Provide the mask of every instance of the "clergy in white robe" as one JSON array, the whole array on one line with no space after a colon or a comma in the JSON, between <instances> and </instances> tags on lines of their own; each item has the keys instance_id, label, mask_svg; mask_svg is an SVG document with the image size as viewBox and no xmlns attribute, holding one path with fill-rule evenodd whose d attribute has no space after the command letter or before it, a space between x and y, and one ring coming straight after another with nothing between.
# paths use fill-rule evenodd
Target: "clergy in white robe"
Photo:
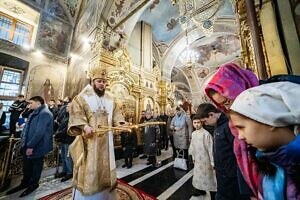
<instances>
[{"instance_id":1,"label":"clergy in white robe","mask_svg":"<svg viewBox=\"0 0 300 200\"><path fill-rule=\"evenodd\" d=\"M192 183L195 188L199 190L201 190L215 192L217 188L216 183L216 178L214 169L213 150L213 141L212 137L209 132L204 129L205 128L200 128L200 129L193 132L192 135L191 143L189 149L189 154L192 155L192 158L194 162L194 166L193 179Z\"/></svg>"}]
</instances>

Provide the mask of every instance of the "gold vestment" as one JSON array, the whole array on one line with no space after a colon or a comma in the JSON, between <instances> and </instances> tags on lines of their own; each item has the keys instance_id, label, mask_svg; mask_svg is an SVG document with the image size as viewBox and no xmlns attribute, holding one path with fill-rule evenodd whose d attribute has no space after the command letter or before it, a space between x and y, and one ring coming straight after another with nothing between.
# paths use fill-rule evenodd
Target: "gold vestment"
<instances>
[{"instance_id":1,"label":"gold vestment","mask_svg":"<svg viewBox=\"0 0 300 200\"><path fill-rule=\"evenodd\" d=\"M111 126L115 126L119 125L119 122L124 122L124 119L119 109L115 105L112 99L107 95L102 96L104 97L99 98L90 85L87 85L80 94L76 96L72 102L68 127L68 134L77 136L73 143L70 146L69 150L74 163L73 172L73 186L85 195L91 195L104 190L108 188L112 188L116 183L116 174L112 137L112 133L109 133L99 136L95 133L91 138L84 138L82 135L84 126L88 125L92 127L95 132L100 125Z\"/></svg>"}]
</instances>

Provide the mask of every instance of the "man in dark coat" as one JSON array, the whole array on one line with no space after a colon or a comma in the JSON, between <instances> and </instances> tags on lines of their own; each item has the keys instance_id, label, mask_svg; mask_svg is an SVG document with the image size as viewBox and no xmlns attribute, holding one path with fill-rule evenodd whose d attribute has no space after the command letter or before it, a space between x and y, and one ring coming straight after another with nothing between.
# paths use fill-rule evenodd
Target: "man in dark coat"
<instances>
[{"instance_id":1,"label":"man in dark coat","mask_svg":"<svg viewBox=\"0 0 300 200\"><path fill-rule=\"evenodd\" d=\"M141 116L139 122L139 124L145 123L144 122L146 119L145 115L146 111L144 110L142 111L141 112ZM141 140L144 141L144 128L140 128L141 136ZM146 159L147 157L147 156L143 154L143 155L138 158L142 159ZM143 147L144 149L144 146Z\"/></svg>"},{"instance_id":2,"label":"man in dark coat","mask_svg":"<svg viewBox=\"0 0 300 200\"><path fill-rule=\"evenodd\" d=\"M166 112L162 112L160 116L159 117L159 121L164 122L165 122L165 124L160 125L161 132L162 148L163 149L168 150L168 146L169 140L167 132L167 127L166 125L168 120L168 116L164 113Z\"/></svg>"},{"instance_id":3,"label":"man in dark coat","mask_svg":"<svg viewBox=\"0 0 300 200\"><path fill-rule=\"evenodd\" d=\"M197 113L200 117L202 122L206 125L213 126L215 127L214 134L213 154L214 158L216 174L217 182L217 189L216 200L239 200L244 199L241 195L239 189L237 173L237 164L235 156L233 150L233 143L234 137L231 132L228 125L228 120L226 116L222 113L213 105L209 103L204 103L199 105Z\"/></svg>"},{"instance_id":4,"label":"man in dark coat","mask_svg":"<svg viewBox=\"0 0 300 200\"><path fill-rule=\"evenodd\" d=\"M153 167L156 167L156 155L158 147L158 145L160 137L160 129L158 125L149 125L144 128L144 155L146 155L148 156L148 160L147 165L152 164ZM152 117L151 111L146 111L146 118L144 122L144 123L149 122L153 122L157 121Z\"/></svg>"},{"instance_id":5,"label":"man in dark coat","mask_svg":"<svg viewBox=\"0 0 300 200\"><path fill-rule=\"evenodd\" d=\"M71 103L70 101L66 107L64 114L63 112L62 114L62 118L58 125L58 128L55 134L55 141L59 144L61 152L61 158L63 167L62 172L56 177L62 177L61 182L67 181L73 177L73 163L71 158L68 154L69 145L74 141L75 137L67 134L70 106L71 108Z\"/></svg>"},{"instance_id":6,"label":"man in dark coat","mask_svg":"<svg viewBox=\"0 0 300 200\"><path fill-rule=\"evenodd\" d=\"M27 188L19 197L23 197L31 193L39 187L39 180L42 172L43 166L43 160L45 155L50 152L53 148L52 133L53 135L53 118L52 114L49 110L45 105L44 99L40 96L33 96L29 101L30 107L33 111L30 115L27 121L24 129L22 134L21 143L21 148L23 156L23 177L22 181L20 185L8 191L7 194L11 194L21 190Z\"/></svg>"},{"instance_id":7,"label":"man in dark coat","mask_svg":"<svg viewBox=\"0 0 300 200\"><path fill-rule=\"evenodd\" d=\"M53 115L53 117L55 120L58 113L58 109L55 104L55 100L51 99L53 100L50 100L48 104L48 108L51 112Z\"/></svg>"},{"instance_id":8,"label":"man in dark coat","mask_svg":"<svg viewBox=\"0 0 300 200\"><path fill-rule=\"evenodd\" d=\"M18 121L20 115L26 108L28 103L25 100L24 95L18 95L18 99L10 106L9 111L11 113L10 116L10 122L9 126L10 132L10 136L16 133L16 124Z\"/></svg>"},{"instance_id":9,"label":"man in dark coat","mask_svg":"<svg viewBox=\"0 0 300 200\"><path fill-rule=\"evenodd\" d=\"M3 103L0 103L0 132L1 134L4 129L5 131L4 123L5 125L6 118L6 114L3 110Z\"/></svg>"}]
</instances>

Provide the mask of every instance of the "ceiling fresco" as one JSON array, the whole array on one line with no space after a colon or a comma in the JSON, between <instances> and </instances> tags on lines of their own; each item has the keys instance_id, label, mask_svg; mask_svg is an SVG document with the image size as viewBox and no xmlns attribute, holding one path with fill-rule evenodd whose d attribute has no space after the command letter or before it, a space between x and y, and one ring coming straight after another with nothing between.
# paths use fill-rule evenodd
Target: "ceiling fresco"
<instances>
[{"instance_id":1,"label":"ceiling fresco","mask_svg":"<svg viewBox=\"0 0 300 200\"><path fill-rule=\"evenodd\" d=\"M69 21L69 20L65 11L59 2L59 0L49 0L48 5L46 9L51 15L56 16L67 21Z\"/></svg>"},{"instance_id":2,"label":"ceiling fresco","mask_svg":"<svg viewBox=\"0 0 300 200\"><path fill-rule=\"evenodd\" d=\"M234 16L234 13L232 5L229 1L230 0L226 0L222 8L220 9L216 15L219 17L226 16Z\"/></svg>"},{"instance_id":3,"label":"ceiling fresco","mask_svg":"<svg viewBox=\"0 0 300 200\"><path fill-rule=\"evenodd\" d=\"M140 9L144 7L143 6L149 2L148 0L115 0L113 4L111 10L110 8L110 13L107 21L109 26L114 27L112 28L117 28L120 30L118 31L123 31L124 27L124 22L129 20L132 14L133 14Z\"/></svg>"},{"instance_id":4,"label":"ceiling fresco","mask_svg":"<svg viewBox=\"0 0 300 200\"><path fill-rule=\"evenodd\" d=\"M235 35L226 35L224 36L220 36L216 38L214 42L212 42L209 44L199 46L195 48L196 50L199 54L200 55L198 61L197 59L197 63L202 64L200 65L206 66L208 61L213 60L218 63L218 62L222 62L222 59L226 59L227 56L235 54L240 52L240 43L239 38Z\"/></svg>"},{"instance_id":5,"label":"ceiling fresco","mask_svg":"<svg viewBox=\"0 0 300 200\"><path fill-rule=\"evenodd\" d=\"M79 10L80 0L64 0L64 4L65 4L70 14L73 18L75 17Z\"/></svg>"},{"instance_id":6,"label":"ceiling fresco","mask_svg":"<svg viewBox=\"0 0 300 200\"><path fill-rule=\"evenodd\" d=\"M184 31L179 22L179 18L180 16L179 11L179 7L177 4L173 6L170 0L162 0L164 1L155 0L152 4L151 3L141 16L139 21L144 21L152 26L154 39L156 43L159 47L166 48L170 45L172 41ZM217 13L216 16L221 18L224 17L233 17L234 15L232 5L229 0L225 0L224 4ZM192 20L190 24L193 24Z\"/></svg>"},{"instance_id":7,"label":"ceiling fresco","mask_svg":"<svg viewBox=\"0 0 300 200\"><path fill-rule=\"evenodd\" d=\"M82 1L83 0L19 0L21 1L28 4L36 6L37 8L46 9L53 15L56 15L62 18L66 18L64 19L68 21L70 20L73 21L74 22L77 16L80 9L80 5ZM69 18L68 20L66 16L70 17L70 19ZM44 7L48 4L47 8Z\"/></svg>"},{"instance_id":8,"label":"ceiling fresco","mask_svg":"<svg viewBox=\"0 0 300 200\"><path fill-rule=\"evenodd\" d=\"M160 1L156 0L146 9L142 15L139 20L144 21L152 26L154 39L158 42L170 43L182 30L181 26L178 22L179 14L178 5L173 6L170 0L162 0Z\"/></svg>"},{"instance_id":9,"label":"ceiling fresco","mask_svg":"<svg viewBox=\"0 0 300 200\"><path fill-rule=\"evenodd\" d=\"M182 83L187 86L189 86L189 84L185 76L182 71L175 67L174 67L172 71L171 78L172 82L178 82Z\"/></svg>"},{"instance_id":10,"label":"ceiling fresco","mask_svg":"<svg viewBox=\"0 0 300 200\"><path fill-rule=\"evenodd\" d=\"M40 8L44 8L46 0L21 0L21 1L26 3L29 2L29 3L34 5Z\"/></svg>"}]
</instances>

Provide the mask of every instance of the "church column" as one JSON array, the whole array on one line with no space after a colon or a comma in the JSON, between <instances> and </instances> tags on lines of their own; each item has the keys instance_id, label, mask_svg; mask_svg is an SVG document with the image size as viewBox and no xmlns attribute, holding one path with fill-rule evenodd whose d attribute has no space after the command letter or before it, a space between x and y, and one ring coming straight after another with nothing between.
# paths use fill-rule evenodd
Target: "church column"
<instances>
[{"instance_id":1,"label":"church column","mask_svg":"<svg viewBox=\"0 0 300 200\"><path fill-rule=\"evenodd\" d=\"M284 74L288 73L285 59L280 40L276 22L276 17L274 11L273 3L271 2L265 2L262 6L260 13L260 21L263 37L263 43L265 47L266 59L266 64L268 64L268 72L272 75L280 74Z\"/></svg>"},{"instance_id":2,"label":"church column","mask_svg":"<svg viewBox=\"0 0 300 200\"><path fill-rule=\"evenodd\" d=\"M254 49L255 58L257 66L258 74L261 79L265 79L268 78L264 57L263 50L260 38L260 34L257 20L256 16L256 12L253 0L246 0L245 2L246 6L247 18L249 26L251 36Z\"/></svg>"},{"instance_id":3,"label":"church column","mask_svg":"<svg viewBox=\"0 0 300 200\"><path fill-rule=\"evenodd\" d=\"M144 69L149 72L153 71L152 70L153 65L152 64L152 27L144 22L142 22L141 32L141 36L142 54L142 69Z\"/></svg>"},{"instance_id":4,"label":"church column","mask_svg":"<svg viewBox=\"0 0 300 200\"><path fill-rule=\"evenodd\" d=\"M285 40L287 52L291 67L292 68L293 74L300 75L300 69L299 65L300 61L300 50L299 39L297 35L297 31L291 10L291 6L289 1L281 1L279 0L275 2L277 2L280 20L282 28L284 40Z\"/></svg>"},{"instance_id":5,"label":"church column","mask_svg":"<svg viewBox=\"0 0 300 200\"><path fill-rule=\"evenodd\" d=\"M167 84L165 80L161 80L161 82L160 80L158 84L159 86L160 94L159 99L159 103L161 107L160 106L161 112L162 110L165 114L166 113L167 97Z\"/></svg>"}]
</instances>

